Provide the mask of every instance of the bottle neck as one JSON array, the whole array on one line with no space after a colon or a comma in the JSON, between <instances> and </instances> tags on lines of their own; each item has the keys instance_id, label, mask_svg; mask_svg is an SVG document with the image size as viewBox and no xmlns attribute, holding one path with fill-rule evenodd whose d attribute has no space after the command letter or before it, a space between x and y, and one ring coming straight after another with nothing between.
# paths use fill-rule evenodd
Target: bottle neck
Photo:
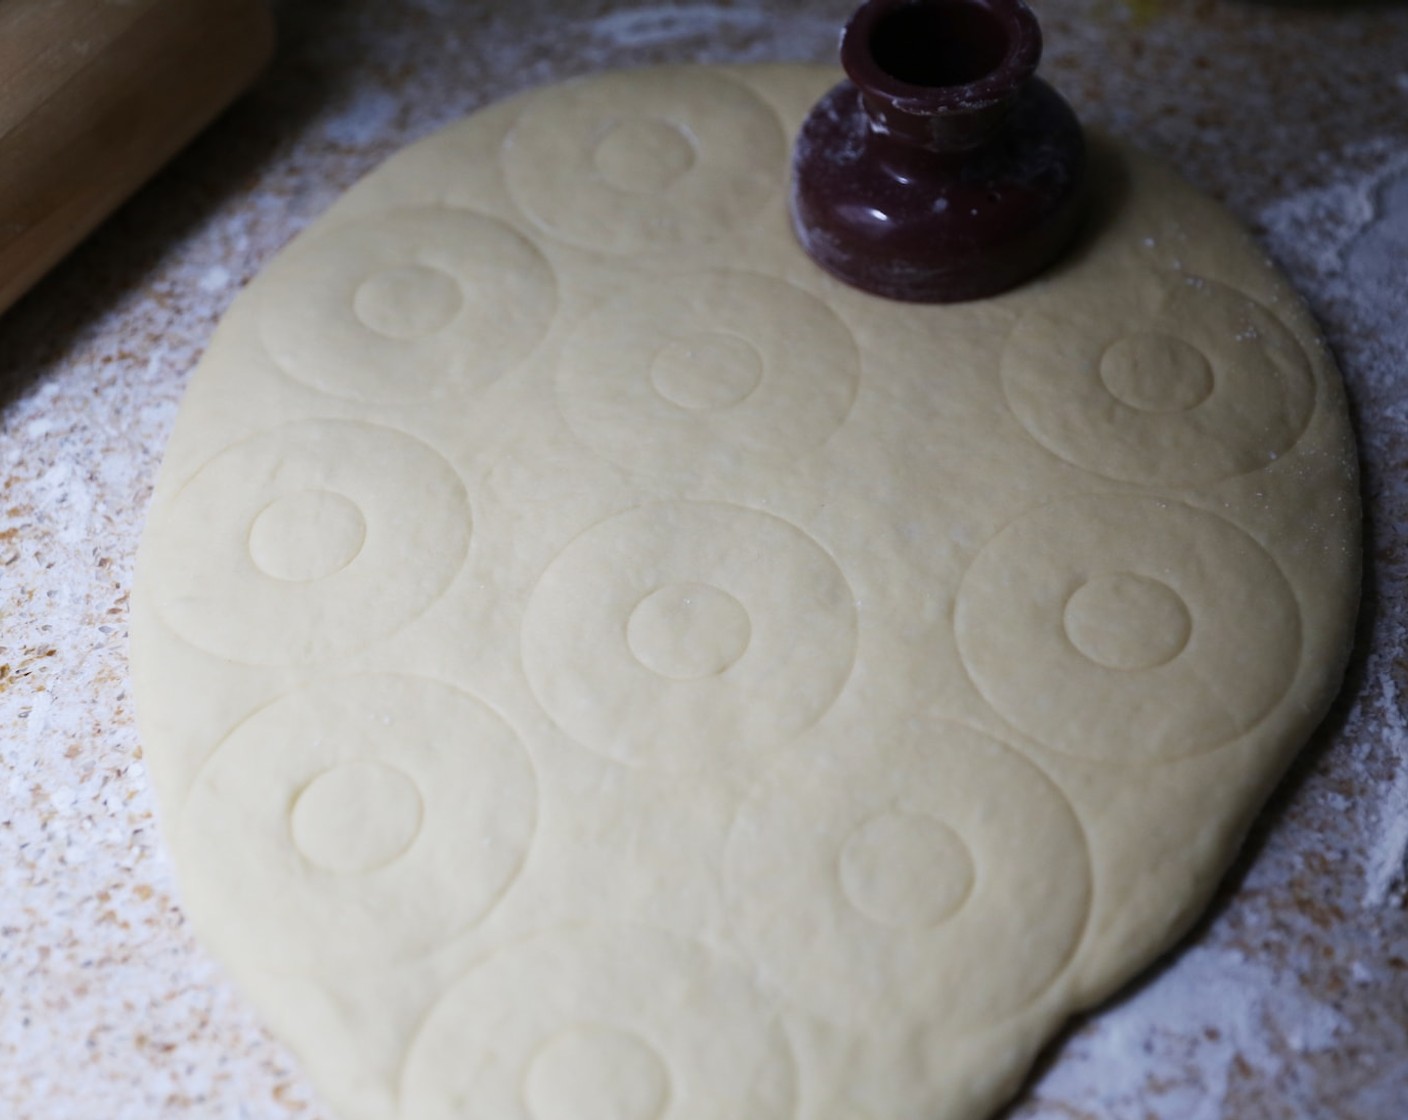
<instances>
[{"instance_id":1,"label":"bottle neck","mask_svg":"<svg viewBox=\"0 0 1408 1120\"><path fill-rule=\"evenodd\" d=\"M998 133L1024 85L1034 75L1041 53L1040 28L1024 0L867 0L847 24L841 40L841 61L848 75L859 89L873 133L939 153L961 153L981 146Z\"/></svg>"},{"instance_id":2,"label":"bottle neck","mask_svg":"<svg viewBox=\"0 0 1408 1120\"><path fill-rule=\"evenodd\" d=\"M862 87L861 98L872 132L905 144L916 146L936 154L960 154L983 146L999 134L1020 90L1014 90L1011 95L977 107L958 109L946 105L927 111L908 103L899 105Z\"/></svg>"}]
</instances>

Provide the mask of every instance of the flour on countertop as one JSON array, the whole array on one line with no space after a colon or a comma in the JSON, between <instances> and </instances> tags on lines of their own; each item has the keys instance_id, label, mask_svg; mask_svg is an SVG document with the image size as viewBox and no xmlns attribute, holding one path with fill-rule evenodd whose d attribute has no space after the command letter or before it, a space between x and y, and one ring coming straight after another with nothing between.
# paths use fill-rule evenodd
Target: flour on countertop
<instances>
[{"instance_id":1,"label":"flour on countertop","mask_svg":"<svg viewBox=\"0 0 1408 1120\"><path fill-rule=\"evenodd\" d=\"M1345 165L1371 164L1371 172L1341 178L1322 188L1302 192L1266 207L1259 216L1265 242L1294 273L1305 277L1312 304L1332 331L1331 340L1347 369L1355 373L1349 382L1358 412L1368 495L1381 514L1371 523L1383 603L1397 603L1408 588L1408 558L1404 554L1408 482L1387 465L1403 462L1402 426L1408 422L1408 202L1408 160L1386 143L1346 154ZM1371 907L1402 904L1408 879L1408 739L1394 657L1404 649L1404 619L1387 617L1377 622L1384 632L1368 662L1366 695L1373 717L1364 721L1363 734L1378 736L1398 765L1392 783L1368 782L1366 787L1382 790L1376 812L1375 843L1366 860L1364 904Z\"/></svg>"},{"instance_id":2,"label":"flour on countertop","mask_svg":"<svg viewBox=\"0 0 1408 1120\"><path fill-rule=\"evenodd\" d=\"M1344 1023L1334 1009L1308 996L1296 983L1236 951L1195 948L1181 954L1176 967L1160 973L1127 1000L1102 1012L1099 1032L1078 1034L1067 1043L1062 1059L1039 1084L1038 1099L1054 1098L1102 1117L1140 1116L1142 1120L1222 1120L1234 1066L1239 1061L1258 1069L1276 1069L1288 1056L1333 1046ZM1153 1093L1146 1078L1150 1063L1193 1071L1191 1076L1167 1078ZM1204 994L1214 988L1221 996L1210 1002Z\"/></svg>"},{"instance_id":3,"label":"flour on countertop","mask_svg":"<svg viewBox=\"0 0 1408 1120\"><path fill-rule=\"evenodd\" d=\"M1403 309L1408 306L1408 159L1388 145L1368 145L1362 151L1346 153L1345 165L1378 162L1372 171L1284 198L1264 208L1259 216L1263 236L1277 257L1311 281L1312 302L1328 304L1347 318L1353 330L1333 341L1377 387L1399 388L1408 377L1408 318Z\"/></svg>"},{"instance_id":4,"label":"flour on countertop","mask_svg":"<svg viewBox=\"0 0 1408 1120\"><path fill-rule=\"evenodd\" d=\"M655 45L689 36L716 35L724 28L731 27L755 33L766 29L771 21L765 13L759 11L735 10L713 5L694 5L682 7L660 7L622 10L594 18L587 25L591 33L604 39L614 49Z\"/></svg>"},{"instance_id":5,"label":"flour on countertop","mask_svg":"<svg viewBox=\"0 0 1408 1120\"><path fill-rule=\"evenodd\" d=\"M837 22L823 16L795 16L782 20L767 12L710 4L659 6L621 10L594 17L582 23L590 42L612 59L619 59L621 52L699 40L697 60L723 62L772 61L824 57L828 50L834 50L840 34Z\"/></svg>"}]
</instances>

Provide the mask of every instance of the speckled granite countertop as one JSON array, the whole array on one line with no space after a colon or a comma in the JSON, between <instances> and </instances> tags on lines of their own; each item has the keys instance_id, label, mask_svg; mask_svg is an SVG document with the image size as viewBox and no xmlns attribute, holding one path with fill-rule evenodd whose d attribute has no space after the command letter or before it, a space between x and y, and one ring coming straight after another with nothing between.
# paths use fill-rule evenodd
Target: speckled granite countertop
<instances>
[{"instance_id":1,"label":"speckled granite countertop","mask_svg":"<svg viewBox=\"0 0 1408 1120\"><path fill-rule=\"evenodd\" d=\"M281 54L261 83L0 323L0 1115L14 1120L327 1117L286 1052L270 1039L188 933L160 843L125 681L127 589L145 505L187 375L232 294L286 241L354 180L404 143L505 93L576 73L642 62L828 59L851 0L741 0L725 4L518 3L509 11L457 0L290 0L280 11ZM1408 844L1408 742L1399 692L1408 682L1408 310L1408 5L1337 2L1314 6L1217 0L1035 0L1048 34L1045 71L1085 117L1164 155L1239 214L1311 301L1343 363L1361 438L1371 536L1361 637L1344 695L1272 802L1213 912L1170 965L1065 1035L1012 1113L1023 1120L1401 1120L1408 1108L1408 936L1404 859Z\"/></svg>"}]
</instances>

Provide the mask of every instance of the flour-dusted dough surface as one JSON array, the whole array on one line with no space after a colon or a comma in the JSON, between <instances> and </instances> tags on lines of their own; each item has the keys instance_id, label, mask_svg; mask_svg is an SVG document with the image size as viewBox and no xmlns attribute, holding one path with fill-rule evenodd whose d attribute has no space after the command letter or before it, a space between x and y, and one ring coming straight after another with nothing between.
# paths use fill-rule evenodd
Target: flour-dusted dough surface
<instances>
[{"instance_id":1,"label":"flour-dusted dough surface","mask_svg":"<svg viewBox=\"0 0 1408 1120\"><path fill-rule=\"evenodd\" d=\"M1077 251L1047 276L999 299L944 308L885 303L833 283L795 247L786 219L787 142L832 71L773 67L610 73L495 106L398 155L344 197L235 302L196 374L167 453L133 592L133 669L151 766L194 923L347 1120L773 1120L977 1120L1014 1092L1042 1042L1168 947L1203 907L1260 802L1328 704L1343 667L1357 593L1359 524L1353 444L1338 376L1299 301L1222 210L1143 157L1097 142L1093 218Z\"/></svg>"}]
</instances>

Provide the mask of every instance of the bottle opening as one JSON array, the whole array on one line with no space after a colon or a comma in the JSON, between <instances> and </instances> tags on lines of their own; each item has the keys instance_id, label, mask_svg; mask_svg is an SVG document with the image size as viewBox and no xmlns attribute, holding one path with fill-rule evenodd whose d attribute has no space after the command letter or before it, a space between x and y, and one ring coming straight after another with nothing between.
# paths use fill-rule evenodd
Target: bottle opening
<instances>
[{"instance_id":1,"label":"bottle opening","mask_svg":"<svg viewBox=\"0 0 1408 1120\"><path fill-rule=\"evenodd\" d=\"M968 85L989 75L1001 65L1011 46L1005 25L986 6L967 0L917 0L886 12L874 24L868 46L875 65L899 82L926 87L952 87Z\"/></svg>"}]
</instances>

